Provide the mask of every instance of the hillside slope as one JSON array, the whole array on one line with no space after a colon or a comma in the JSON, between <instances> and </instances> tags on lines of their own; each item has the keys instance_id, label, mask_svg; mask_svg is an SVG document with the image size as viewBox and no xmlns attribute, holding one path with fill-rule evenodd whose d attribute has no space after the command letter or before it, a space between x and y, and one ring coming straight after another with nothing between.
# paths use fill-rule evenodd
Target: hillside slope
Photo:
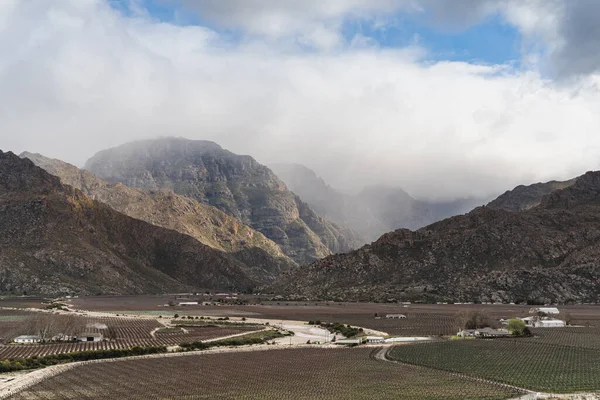
<instances>
[{"instance_id":1,"label":"hillside slope","mask_svg":"<svg viewBox=\"0 0 600 400\"><path fill-rule=\"evenodd\" d=\"M577 178L566 181L552 181L544 183L538 183L530 185L520 185L511 190L506 192L486 205L489 208L514 212L524 211L535 207L541 203L543 197L557 190L568 188L576 182Z\"/></svg>"},{"instance_id":2,"label":"hillside slope","mask_svg":"<svg viewBox=\"0 0 600 400\"><path fill-rule=\"evenodd\" d=\"M148 191L128 187L118 183L106 183L91 173L59 160L47 158L38 154L24 152L19 157L26 157L51 174L59 177L63 183L81 190L87 195L128 216L191 236L200 242L211 247L228 253L245 264L252 272L252 277L260 282L270 282L283 271L296 264L282 252L278 245L253 229L239 222L234 218L215 208L166 190Z\"/></svg>"},{"instance_id":3,"label":"hillside slope","mask_svg":"<svg viewBox=\"0 0 600 400\"><path fill-rule=\"evenodd\" d=\"M108 294L155 293L206 288L249 290L257 284L246 274L244 265L226 254L202 244L189 236L126 216L99 202L92 199L79 190L62 184L59 179L36 166L29 160L0 151L0 252L0 293L19 293L61 294L68 293L91 294L103 293Z\"/></svg>"},{"instance_id":4,"label":"hillside slope","mask_svg":"<svg viewBox=\"0 0 600 400\"><path fill-rule=\"evenodd\" d=\"M465 215L447 219L415 231L399 230L384 235L374 243L347 254L328 257L283 278L272 288L276 291L300 296L360 300L383 300L392 299L438 301L518 301L533 300L547 302L576 301L597 301L600 287L600 172L590 172L579 178L571 187L556 191L545 197L538 207L519 213L480 207Z\"/></svg>"},{"instance_id":5,"label":"hillside slope","mask_svg":"<svg viewBox=\"0 0 600 400\"><path fill-rule=\"evenodd\" d=\"M310 262L332 253L349 251L358 244L353 232L319 217L295 195L266 167L255 161L252 157L237 155L221 148L213 142L188 140L177 138L166 138L131 143L99 152L86 163L86 169L108 182L119 182L125 185L150 190L169 189L179 194L216 207L263 234L279 245L283 252L300 264Z\"/></svg>"}]
</instances>

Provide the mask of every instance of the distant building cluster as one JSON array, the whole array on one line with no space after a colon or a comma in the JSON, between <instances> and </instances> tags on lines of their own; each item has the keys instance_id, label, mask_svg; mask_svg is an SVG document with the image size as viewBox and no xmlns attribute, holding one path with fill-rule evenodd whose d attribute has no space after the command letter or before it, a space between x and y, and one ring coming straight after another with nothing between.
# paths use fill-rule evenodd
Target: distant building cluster
<instances>
[{"instance_id":1,"label":"distant building cluster","mask_svg":"<svg viewBox=\"0 0 600 400\"><path fill-rule=\"evenodd\" d=\"M553 317L558 316L560 313L559 309L555 307L534 307L529 310L529 313L533 316L518 319L524 321L527 326L537 328L556 328L565 327L566 323L564 320Z\"/></svg>"},{"instance_id":2,"label":"distant building cluster","mask_svg":"<svg viewBox=\"0 0 600 400\"><path fill-rule=\"evenodd\" d=\"M463 329L457 333L457 337L464 338L468 337L485 338L494 338L507 337L511 336L511 333L504 329L495 329L488 327L484 328L478 329Z\"/></svg>"},{"instance_id":3,"label":"distant building cluster","mask_svg":"<svg viewBox=\"0 0 600 400\"><path fill-rule=\"evenodd\" d=\"M57 336L53 337L50 341L55 342L99 342L104 340L103 334L99 333L84 332L73 336ZM43 339L39 336L35 335L21 335L14 338L13 341L14 343L23 344L28 344L41 343Z\"/></svg>"}]
</instances>

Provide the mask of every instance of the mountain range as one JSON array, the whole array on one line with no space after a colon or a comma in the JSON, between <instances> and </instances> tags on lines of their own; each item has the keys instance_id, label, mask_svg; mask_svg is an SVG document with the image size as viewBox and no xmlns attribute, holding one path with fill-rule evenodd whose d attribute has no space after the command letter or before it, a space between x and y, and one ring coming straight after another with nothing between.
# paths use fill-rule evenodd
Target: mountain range
<instances>
[{"instance_id":1,"label":"mountain range","mask_svg":"<svg viewBox=\"0 0 600 400\"><path fill-rule=\"evenodd\" d=\"M598 301L600 271L600 172L590 172L573 180L520 186L469 212L432 223L446 214L460 214L476 200L458 200L452 203L430 203L416 200L399 188L372 186L355 195L346 195L330 187L310 169L297 165L274 165L272 170L248 156L236 155L211 142L166 138L132 143L102 151L90 159L83 170L62 161L30 153L0 153L0 293L81 294L159 293L208 289L273 292L295 298L376 301L526 301L543 302ZM360 247L364 241L356 231L375 241Z\"/></svg>"},{"instance_id":2,"label":"mountain range","mask_svg":"<svg viewBox=\"0 0 600 400\"><path fill-rule=\"evenodd\" d=\"M0 293L31 293L48 294L71 293L87 294L158 293L206 288L221 288L250 291L258 283L250 277L246 266L223 252L202 244L190 236L127 216L98 201L94 200L79 190L61 183L60 179L33 164L30 160L0 150Z\"/></svg>"},{"instance_id":3,"label":"mountain range","mask_svg":"<svg viewBox=\"0 0 600 400\"><path fill-rule=\"evenodd\" d=\"M285 254L299 264L311 262L333 253L345 252L357 247L361 244L357 234L351 230L320 217L282 182L272 171L249 156L237 155L222 148L213 142L172 138L135 142L99 152L86 163L85 168L103 180L121 183L127 186L149 190L167 189L201 203L213 206L263 234L277 244Z\"/></svg>"},{"instance_id":4,"label":"mountain range","mask_svg":"<svg viewBox=\"0 0 600 400\"><path fill-rule=\"evenodd\" d=\"M511 209L527 209L520 212L502 210L497 204L508 204L498 199L489 206L479 207L467 214L446 219L415 231L401 229L386 234L372 244L346 254L329 256L299 270L293 270L278 282L273 290L301 297L315 297L345 300L371 300L483 301L529 301L544 302L597 301L600 286L600 172L590 172L543 196L539 186L522 187L503 195L503 200L511 198ZM547 187L557 187L554 182Z\"/></svg>"},{"instance_id":5,"label":"mountain range","mask_svg":"<svg viewBox=\"0 0 600 400\"><path fill-rule=\"evenodd\" d=\"M103 181L91 173L59 160L47 158L41 155L24 152L19 157L27 158L51 174L60 178L62 183L78 189L91 198L107 205L117 211L134 218L165 228L171 229L190 236L202 243L215 249L225 252L245 265L253 278L258 282L264 283L272 281L281 273L297 264L282 252L278 245L261 234L214 207L199 203L195 200L178 195L168 190L147 191Z\"/></svg>"}]
</instances>

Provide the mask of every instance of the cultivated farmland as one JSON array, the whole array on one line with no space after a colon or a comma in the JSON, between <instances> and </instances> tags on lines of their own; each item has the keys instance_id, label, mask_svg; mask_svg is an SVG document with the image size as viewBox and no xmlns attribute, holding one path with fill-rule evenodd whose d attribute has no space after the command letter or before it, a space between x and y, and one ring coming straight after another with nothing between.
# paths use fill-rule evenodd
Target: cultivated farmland
<instances>
[{"instance_id":1,"label":"cultivated farmland","mask_svg":"<svg viewBox=\"0 0 600 400\"><path fill-rule=\"evenodd\" d=\"M537 342L535 338L519 338L513 339L479 340L456 340L394 347L388 354L389 359L446 371L459 372L475 377L479 377L539 391L561 393L588 392L600 391L600 350Z\"/></svg>"},{"instance_id":2,"label":"cultivated farmland","mask_svg":"<svg viewBox=\"0 0 600 400\"><path fill-rule=\"evenodd\" d=\"M565 328L545 329L534 329L533 332L535 337L530 339L532 342L559 345L578 348L583 348L600 350L600 328L566 327Z\"/></svg>"},{"instance_id":3,"label":"cultivated farmland","mask_svg":"<svg viewBox=\"0 0 600 400\"><path fill-rule=\"evenodd\" d=\"M173 297L143 296L125 296L121 297L94 297L74 299L72 303L77 308L92 310L132 313L142 312L173 313L198 316L223 316L290 320L335 322L365 327L386 332L393 335L413 336L418 335L450 335L456 332L455 314L460 310L471 307L475 309L489 309L494 316L526 315L528 307L511 305L486 306L468 305L422 305L416 304L404 307L398 304L364 303L304 302L268 301L252 296L247 296L242 299L246 305L224 303L217 306L204 306L164 307L159 305L176 301ZM386 319L385 314L403 313L408 319ZM203 297L190 300L202 301ZM211 296L210 300L217 300Z\"/></svg>"},{"instance_id":4,"label":"cultivated farmland","mask_svg":"<svg viewBox=\"0 0 600 400\"><path fill-rule=\"evenodd\" d=\"M38 399L202 399L280 399L284 398L305 399L481 399L505 399L518 395L519 391L502 386L455 376L442 372L376 360L372 355L374 349L321 349L271 350L131 360L88 364L62 373L11 397L15 400Z\"/></svg>"},{"instance_id":5,"label":"cultivated farmland","mask_svg":"<svg viewBox=\"0 0 600 400\"><path fill-rule=\"evenodd\" d=\"M106 336L109 329L113 332L114 338L108 341L94 342L73 342L38 344L7 344L15 335L27 333L23 331L28 315L21 312L10 313L3 309L3 315L0 319L0 333L4 333L3 342L0 346L0 359L7 359L24 358L89 350L127 349L137 346L174 346L186 342L202 341L256 330L262 328L254 326L220 326L209 324L204 324L200 326L186 326L185 328L167 329L155 319L111 317L104 318L72 317L81 319L81 325L86 332L101 333Z\"/></svg>"}]
</instances>

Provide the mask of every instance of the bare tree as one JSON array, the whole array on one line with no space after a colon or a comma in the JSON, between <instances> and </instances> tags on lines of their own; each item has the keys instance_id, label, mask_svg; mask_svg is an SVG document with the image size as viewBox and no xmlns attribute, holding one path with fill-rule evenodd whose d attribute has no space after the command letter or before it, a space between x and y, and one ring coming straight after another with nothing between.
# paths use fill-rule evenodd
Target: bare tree
<instances>
[{"instance_id":1,"label":"bare tree","mask_svg":"<svg viewBox=\"0 0 600 400\"><path fill-rule=\"evenodd\" d=\"M562 316L566 324L567 325L571 325L573 320L573 319L572 315L568 312L567 311L563 311L562 314Z\"/></svg>"},{"instance_id":2,"label":"bare tree","mask_svg":"<svg viewBox=\"0 0 600 400\"><path fill-rule=\"evenodd\" d=\"M110 340L114 340L117 339L117 333L115 328L113 327L108 327L106 330L104 335L106 339Z\"/></svg>"},{"instance_id":3,"label":"bare tree","mask_svg":"<svg viewBox=\"0 0 600 400\"><path fill-rule=\"evenodd\" d=\"M56 322L56 331L55 335L58 340L67 340L75 336L83 331L85 327L85 319L74 315L60 315L56 316L59 317Z\"/></svg>"},{"instance_id":4,"label":"bare tree","mask_svg":"<svg viewBox=\"0 0 600 400\"><path fill-rule=\"evenodd\" d=\"M72 315L65 315L49 313L43 313L39 312L32 315L24 324L24 329L27 334L39 336L41 341L44 342L55 340L64 340L77 334L85 326L83 318Z\"/></svg>"},{"instance_id":5,"label":"bare tree","mask_svg":"<svg viewBox=\"0 0 600 400\"><path fill-rule=\"evenodd\" d=\"M471 319L471 311L466 309L461 309L455 316L456 326L457 330L467 329L468 323Z\"/></svg>"},{"instance_id":6,"label":"bare tree","mask_svg":"<svg viewBox=\"0 0 600 400\"><path fill-rule=\"evenodd\" d=\"M487 310L476 311L474 310L465 309L458 312L455 317L456 324L458 327L458 329L476 329L480 328L489 327L495 328L498 326L498 322L493 318L491 316Z\"/></svg>"}]
</instances>

